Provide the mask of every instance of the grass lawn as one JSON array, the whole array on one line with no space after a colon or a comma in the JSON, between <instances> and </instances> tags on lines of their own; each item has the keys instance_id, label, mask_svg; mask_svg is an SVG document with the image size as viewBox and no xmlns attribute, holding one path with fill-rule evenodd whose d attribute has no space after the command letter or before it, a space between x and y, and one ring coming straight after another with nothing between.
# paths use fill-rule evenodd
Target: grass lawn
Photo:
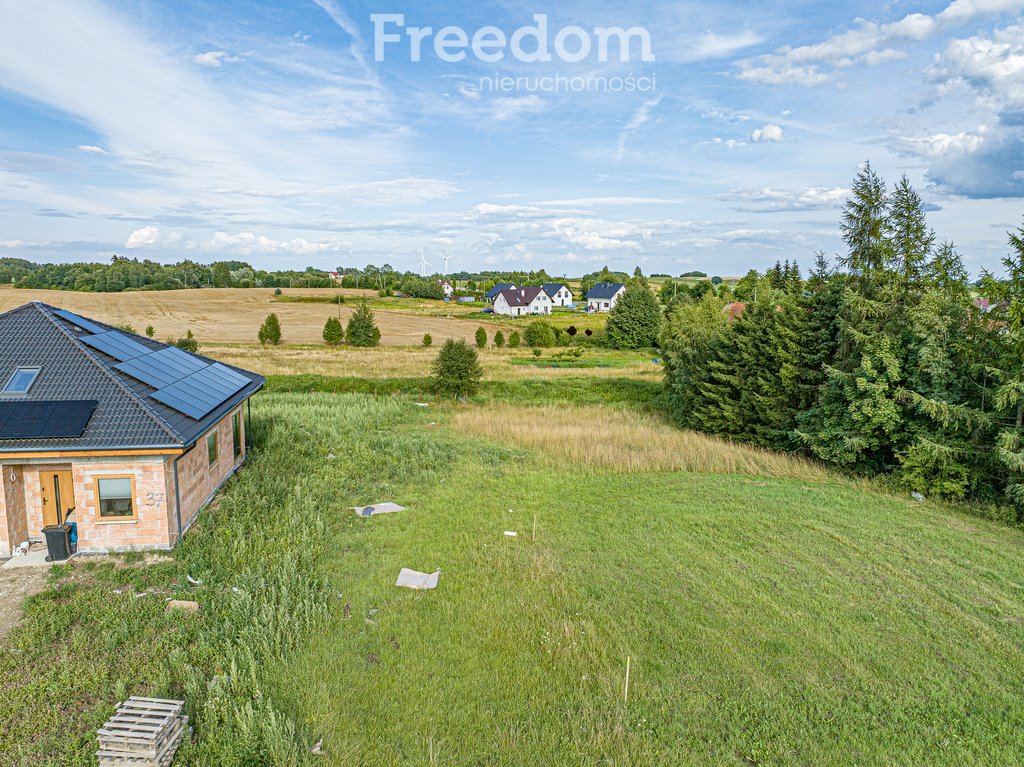
<instances>
[{"instance_id":1,"label":"grass lawn","mask_svg":"<svg viewBox=\"0 0 1024 767\"><path fill-rule=\"evenodd\" d=\"M524 391L481 395L480 405L416 408L408 398L327 393L339 379L277 380L253 404L256 452L167 562L141 567L134 557L79 562L56 571L52 588L29 601L25 623L0 646L0 765L95 765L93 732L127 693L185 698L197 735L180 753L175 765L233 767L256 765L784 765L1019 764L1024 758L1024 533L934 506L870 493L811 464L677 431L656 417L621 408L569 407L600 379L505 382L562 387L550 408L523 408ZM392 586L400 567L443 571L436 591L412 592ZM344 507L388 498L410 507L405 513L360 520ZM592 446L588 424L605 423L624 440L618 452ZM166 614L162 600L172 596L198 599L199 615ZM304 749L322 737L325 757L309 757ZM627 657L632 665L629 699L623 697Z\"/></svg>"},{"instance_id":2,"label":"grass lawn","mask_svg":"<svg viewBox=\"0 0 1024 767\"><path fill-rule=\"evenodd\" d=\"M441 485L413 487L396 498L412 510L388 518L338 520L339 551L331 565L335 585L353 609L284 666L277 682L289 705L330 745L329 764L555 765L652 764L1014 764L1024 756L1024 659L1024 587L1019 576L1024 540L1019 532L860 491L842 483L639 471L614 475L542 468L533 460L479 449L464 456ZM443 571L437 591L413 594L391 586L400 566ZM626 659L631 658L630 698L623 697Z\"/></svg>"}]
</instances>

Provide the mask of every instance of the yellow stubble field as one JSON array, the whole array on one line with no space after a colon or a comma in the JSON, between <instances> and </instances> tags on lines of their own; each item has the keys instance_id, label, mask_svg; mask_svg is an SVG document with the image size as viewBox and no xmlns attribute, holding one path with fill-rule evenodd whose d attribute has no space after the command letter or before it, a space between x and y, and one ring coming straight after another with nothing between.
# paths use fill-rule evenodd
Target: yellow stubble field
<instances>
[{"instance_id":1,"label":"yellow stubble field","mask_svg":"<svg viewBox=\"0 0 1024 767\"><path fill-rule=\"evenodd\" d=\"M111 324L129 324L140 334L151 324L158 340L182 338L189 329L204 344L217 343L240 344L255 343L260 325L270 312L278 313L283 332L283 342L290 344L322 344L322 331L326 319L339 314L339 306L333 304L277 301L272 288L239 289L227 288L111 293L85 293L66 291L0 288L0 313L30 301L39 301ZM382 345L417 345L428 332L437 343L449 337L471 340L477 326L470 321L375 309ZM340 307L341 321L346 322L360 296L375 297L375 291L348 289L310 289L289 288L284 291L288 298L344 295L348 303ZM498 327L492 323L487 324L492 333Z\"/></svg>"}]
</instances>

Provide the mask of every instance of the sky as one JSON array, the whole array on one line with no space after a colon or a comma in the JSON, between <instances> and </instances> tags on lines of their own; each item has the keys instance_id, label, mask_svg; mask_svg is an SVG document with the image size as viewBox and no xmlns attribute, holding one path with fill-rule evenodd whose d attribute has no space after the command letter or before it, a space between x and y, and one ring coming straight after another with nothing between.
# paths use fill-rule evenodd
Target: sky
<instances>
[{"instance_id":1,"label":"sky","mask_svg":"<svg viewBox=\"0 0 1024 767\"><path fill-rule=\"evenodd\" d=\"M395 269L441 271L446 256L449 271L540 269L570 277L602 268L677 274L695 269L727 277L789 258L810 266L815 251L841 252L838 221L851 180L866 160L892 184L905 173L924 197L937 237L955 242L970 272L1000 271L1008 236L1024 218L1024 0L861 3L632 1L423 3L272 0L0 0L0 256L47 262L108 261L113 254L162 262L240 260L275 269L390 263Z\"/></svg>"}]
</instances>

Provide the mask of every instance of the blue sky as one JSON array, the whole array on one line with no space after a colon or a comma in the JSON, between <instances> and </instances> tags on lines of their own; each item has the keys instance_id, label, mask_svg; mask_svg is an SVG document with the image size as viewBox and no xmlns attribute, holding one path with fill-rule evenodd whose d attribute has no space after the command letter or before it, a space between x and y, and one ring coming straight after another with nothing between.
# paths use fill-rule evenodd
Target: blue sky
<instances>
[{"instance_id":1,"label":"blue sky","mask_svg":"<svg viewBox=\"0 0 1024 767\"><path fill-rule=\"evenodd\" d=\"M972 273L999 267L1008 231L1021 225L1024 203L1024 0L816 4L797 3L623 2L386 3L331 0L252 1L0 0L0 254L42 261L107 260L112 253L162 261L240 259L268 268L380 263L415 270L421 249L436 269L447 253L451 269L540 269L572 275L610 267L677 274L694 268L728 276L790 257L808 265L815 250L839 251L837 222L847 186L865 158L892 182L905 172L925 196L938 237L955 241ZM432 42L446 25L464 29L469 39L482 27L497 27L507 38L545 15L549 52L559 31L575 25L550 61L520 61L506 44L501 61L481 61L470 48L462 61L445 61ZM643 61L641 36L633 37L624 63L611 43L607 62L600 60L597 28L646 29L653 61ZM401 36L376 60L374 14L404 14L404 24L383 27ZM412 61L408 28L430 26L419 61ZM541 77L593 83L582 91L541 89ZM589 57L569 62L583 37L593 44ZM499 92L489 84L504 76L515 85ZM628 76L645 88L625 89ZM460 48L440 48L448 59Z\"/></svg>"}]
</instances>

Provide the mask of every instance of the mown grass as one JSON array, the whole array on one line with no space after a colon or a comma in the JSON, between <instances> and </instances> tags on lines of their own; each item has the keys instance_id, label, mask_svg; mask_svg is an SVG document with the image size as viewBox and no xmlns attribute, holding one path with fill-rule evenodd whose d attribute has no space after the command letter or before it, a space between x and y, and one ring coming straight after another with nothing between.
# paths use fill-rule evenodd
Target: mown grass
<instances>
[{"instance_id":1,"label":"mown grass","mask_svg":"<svg viewBox=\"0 0 1024 767\"><path fill-rule=\"evenodd\" d=\"M30 600L26 621L0 649L0 765L94 765L93 731L128 693L185 698L197 733L175 764L225 767L265 765L788 765L1019 764L1024 756L1024 532L866 491L782 456L772 465L743 448L713 440L693 441L632 407L571 408L571 388L550 408L463 407L417 408L406 398L310 392L274 381L254 403L256 452L167 562L142 567L137 557L59 568L53 588ZM400 567L442 571L439 589L416 593L392 586ZM410 507L401 514L361 519L347 506L390 499ZM163 612L169 596L198 599L204 607L196 616ZM536 434L575 428L591 415L594 428L562 440ZM585 441L624 443L618 452L580 447ZM626 658L632 663L629 702L622 699ZM322 737L325 755L310 758L305 749ZM500 432L502 420L528 427Z\"/></svg>"},{"instance_id":2,"label":"mown grass","mask_svg":"<svg viewBox=\"0 0 1024 767\"><path fill-rule=\"evenodd\" d=\"M277 677L280 693L324 742L327 765L806 765L1017 764L1024 755L1024 660L1024 589L1019 576L1024 540L1019 532L843 486L792 480L655 472L579 475L498 452L465 456L441 487L416 486L397 497L410 511L382 518L338 520L343 549L334 560L334 582L351 610L336 612L331 628L292 659ZM393 587L402 566L442 573L437 591L413 593ZM623 700L626 659L632 664L629 701Z\"/></svg>"}]
</instances>

